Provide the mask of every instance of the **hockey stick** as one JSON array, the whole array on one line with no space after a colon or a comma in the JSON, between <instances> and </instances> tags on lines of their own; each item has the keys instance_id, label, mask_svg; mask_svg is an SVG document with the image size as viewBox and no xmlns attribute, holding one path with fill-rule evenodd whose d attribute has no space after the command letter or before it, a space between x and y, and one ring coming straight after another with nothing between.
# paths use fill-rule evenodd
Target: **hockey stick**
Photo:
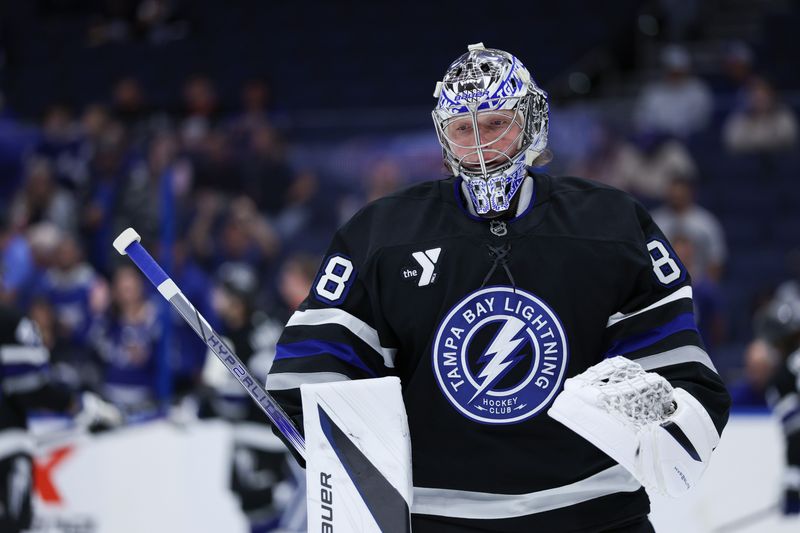
<instances>
[{"instance_id":1,"label":"hockey stick","mask_svg":"<svg viewBox=\"0 0 800 533\"><path fill-rule=\"evenodd\" d=\"M128 255L132 261L205 343L209 348L237 379L270 420L293 446L305 460L305 442L303 437L285 412L252 376L246 367L230 348L223 342L207 321L189 301L176 285L140 243L141 238L133 228L127 228L114 241L113 246L122 255Z\"/></svg>"},{"instance_id":2,"label":"hockey stick","mask_svg":"<svg viewBox=\"0 0 800 533\"><path fill-rule=\"evenodd\" d=\"M751 525L760 521L772 515L778 511L780 506L776 503L749 513L734 520L728 522L715 528L712 533L730 533Z\"/></svg>"}]
</instances>

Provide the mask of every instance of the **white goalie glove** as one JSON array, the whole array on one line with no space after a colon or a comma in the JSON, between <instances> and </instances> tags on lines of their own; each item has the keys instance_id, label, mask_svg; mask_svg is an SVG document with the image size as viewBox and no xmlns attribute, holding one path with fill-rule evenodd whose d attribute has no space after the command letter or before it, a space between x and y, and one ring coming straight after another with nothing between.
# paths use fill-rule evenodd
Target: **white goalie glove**
<instances>
[{"instance_id":1,"label":"white goalie glove","mask_svg":"<svg viewBox=\"0 0 800 533\"><path fill-rule=\"evenodd\" d=\"M566 380L564 390L556 399L547 414L586 439L627 469L649 491L676 497L682 495L698 482L707 466L712 452L719 442L720 437L708 413L696 399L682 388L673 388L667 380L655 373L647 372L637 363L619 356L602 361L577 376Z\"/></svg>"}]
</instances>

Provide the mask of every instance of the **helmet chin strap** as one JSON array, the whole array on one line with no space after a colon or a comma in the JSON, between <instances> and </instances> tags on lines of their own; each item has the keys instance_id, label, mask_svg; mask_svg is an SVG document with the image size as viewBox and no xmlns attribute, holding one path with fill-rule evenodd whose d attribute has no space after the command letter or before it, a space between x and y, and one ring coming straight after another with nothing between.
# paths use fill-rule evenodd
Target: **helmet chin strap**
<instances>
[{"instance_id":1,"label":"helmet chin strap","mask_svg":"<svg viewBox=\"0 0 800 533\"><path fill-rule=\"evenodd\" d=\"M532 176L526 176L521 185L512 199L509 209L501 212L491 211L483 215L478 215L471 198L466 181L462 179L460 186L462 197L469 213L474 216L488 220L513 218L520 215L529 207L533 197L534 182Z\"/></svg>"}]
</instances>

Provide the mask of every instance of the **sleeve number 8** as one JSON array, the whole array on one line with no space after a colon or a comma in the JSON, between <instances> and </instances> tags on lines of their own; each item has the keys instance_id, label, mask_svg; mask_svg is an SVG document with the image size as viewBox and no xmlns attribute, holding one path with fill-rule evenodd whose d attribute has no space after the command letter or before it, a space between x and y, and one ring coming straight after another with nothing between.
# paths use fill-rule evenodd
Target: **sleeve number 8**
<instances>
[{"instance_id":1,"label":"sleeve number 8","mask_svg":"<svg viewBox=\"0 0 800 533\"><path fill-rule=\"evenodd\" d=\"M343 297L345 293L354 271L354 267L351 261L347 258L340 256L333 256L328 259L324 269L314 289L318 297L330 303L336 303Z\"/></svg>"},{"instance_id":2,"label":"sleeve number 8","mask_svg":"<svg viewBox=\"0 0 800 533\"><path fill-rule=\"evenodd\" d=\"M665 285L673 283L681 277L681 269L677 262L669 256L669 251L663 243L657 240L652 240L646 245L652 261L654 273L660 282Z\"/></svg>"}]
</instances>

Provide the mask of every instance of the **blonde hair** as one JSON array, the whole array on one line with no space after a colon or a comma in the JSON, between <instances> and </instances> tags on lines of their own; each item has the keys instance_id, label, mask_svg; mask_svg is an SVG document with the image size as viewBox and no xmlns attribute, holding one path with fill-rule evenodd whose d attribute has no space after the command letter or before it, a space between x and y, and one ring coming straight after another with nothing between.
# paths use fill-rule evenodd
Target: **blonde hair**
<instances>
[{"instance_id":1,"label":"blonde hair","mask_svg":"<svg viewBox=\"0 0 800 533\"><path fill-rule=\"evenodd\" d=\"M533 161L530 166L534 168L541 167L546 165L551 162L554 158L554 154L549 148L545 148Z\"/></svg>"}]
</instances>

